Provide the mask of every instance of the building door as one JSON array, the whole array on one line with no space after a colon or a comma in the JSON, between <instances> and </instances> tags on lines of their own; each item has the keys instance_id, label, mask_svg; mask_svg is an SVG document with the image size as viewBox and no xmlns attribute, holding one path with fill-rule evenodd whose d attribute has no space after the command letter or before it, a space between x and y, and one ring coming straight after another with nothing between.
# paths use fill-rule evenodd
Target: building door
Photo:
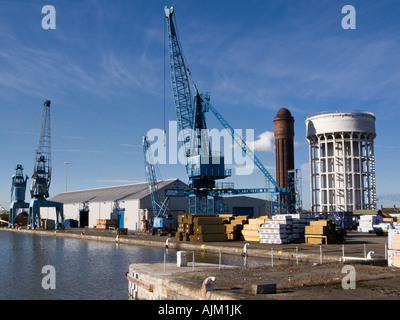
<instances>
[{"instance_id":1,"label":"building door","mask_svg":"<svg viewBox=\"0 0 400 320\"><path fill-rule=\"evenodd\" d=\"M88 216L89 210L83 209L81 211L80 209L79 220L79 227L82 228L86 227L88 226L88 222L89 218Z\"/></svg>"},{"instance_id":2,"label":"building door","mask_svg":"<svg viewBox=\"0 0 400 320\"><path fill-rule=\"evenodd\" d=\"M253 207L233 207L233 214L236 215L246 215L251 217L254 216Z\"/></svg>"}]
</instances>

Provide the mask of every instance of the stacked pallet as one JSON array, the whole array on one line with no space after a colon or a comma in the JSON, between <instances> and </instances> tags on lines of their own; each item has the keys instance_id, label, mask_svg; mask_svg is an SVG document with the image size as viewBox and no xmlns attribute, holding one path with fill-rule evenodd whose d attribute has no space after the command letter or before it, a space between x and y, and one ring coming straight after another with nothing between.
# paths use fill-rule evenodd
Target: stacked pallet
<instances>
[{"instance_id":1,"label":"stacked pallet","mask_svg":"<svg viewBox=\"0 0 400 320\"><path fill-rule=\"evenodd\" d=\"M230 240L243 240L241 231L243 230L243 226L248 223L248 217L246 216L223 215L222 215L218 216L224 218L223 223L225 227L225 231L227 235L227 239Z\"/></svg>"},{"instance_id":2,"label":"stacked pallet","mask_svg":"<svg viewBox=\"0 0 400 320\"><path fill-rule=\"evenodd\" d=\"M396 229L392 229L388 231L388 266L391 267L400 267L400 230Z\"/></svg>"},{"instance_id":3,"label":"stacked pallet","mask_svg":"<svg viewBox=\"0 0 400 320\"><path fill-rule=\"evenodd\" d=\"M245 241L260 241L260 236L259 232L260 226L270 219L266 216L260 216L262 217L254 218L250 218L248 219L248 223L243 225L243 229L241 232L242 236Z\"/></svg>"},{"instance_id":4,"label":"stacked pallet","mask_svg":"<svg viewBox=\"0 0 400 320\"><path fill-rule=\"evenodd\" d=\"M381 224L383 222L383 218L382 216L374 215L362 215L359 220L358 229L357 227L358 232L370 232L374 231L374 226L377 225Z\"/></svg>"},{"instance_id":5,"label":"stacked pallet","mask_svg":"<svg viewBox=\"0 0 400 320\"><path fill-rule=\"evenodd\" d=\"M276 215L272 217L272 220L268 220L260 226L259 231L260 243L273 244L277 244L290 243L292 234L292 217L289 215Z\"/></svg>"},{"instance_id":6,"label":"stacked pallet","mask_svg":"<svg viewBox=\"0 0 400 320\"><path fill-rule=\"evenodd\" d=\"M227 235L225 231L225 227L222 223L224 219L215 215L190 215L186 214L178 217L178 230L176 234L176 239L179 241L204 242L212 242L227 241Z\"/></svg>"},{"instance_id":7,"label":"stacked pallet","mask_svg":"<svg viewBox=\"0 0 400 320\"><path fill-rule=\"evenodd\" d=\"M105 229L116 228L117 224L117 222L116 220L102 219L97 219L96 228L99 229Z\"/></svg>"},{"instance_id":8,"label":"stacked pallet","mask_svg":"<svg viewBox=\"0 0 400 320\"><path fill-rule=\"evenodd\" d=\"M345 235L346 235L346 231L342 229L337 229L335 224L330 220L318 220L314 221L311 221L309 226L305 226L305 233L306 243L313 244L331 244L344 243Z\"/></svg>"}]
</instances>

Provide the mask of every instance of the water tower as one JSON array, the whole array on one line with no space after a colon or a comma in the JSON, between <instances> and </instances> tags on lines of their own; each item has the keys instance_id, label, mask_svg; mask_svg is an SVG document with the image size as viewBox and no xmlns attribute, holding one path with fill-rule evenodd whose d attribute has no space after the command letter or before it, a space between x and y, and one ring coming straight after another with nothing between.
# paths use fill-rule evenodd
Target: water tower
<instances>
[{"instance_id":1,"label":"water tower","mask_svg":"<svg viewBox=\"0 0 400 320\"><path fill-rule=\"evenodd\" d=\"M306 131L309 144L311 203L311 211L316 212L350 211L364 209L376 209L375 160L374 156L375 122L375 115L369 112L331 112L309 116L306 120Z\"/></svg>"}]
</instances>

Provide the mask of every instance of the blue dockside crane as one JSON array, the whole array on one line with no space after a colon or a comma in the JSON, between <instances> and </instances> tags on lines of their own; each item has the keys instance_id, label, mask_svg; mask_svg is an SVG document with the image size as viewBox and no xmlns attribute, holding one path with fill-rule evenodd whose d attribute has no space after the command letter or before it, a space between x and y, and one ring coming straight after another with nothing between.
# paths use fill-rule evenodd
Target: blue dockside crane
<instances>
[{"instance_id":1,"label":"blue dockside crane","mask_svg":"<svg viewBox=\"0 0 400 320\"><path fill-rule=\"evenodd\" d=\"M164 11L167 24L168 34L169 56L172 89L178 123L186 162L186 170L189 182L189 213L219 213L224 208L221 204L223 195L258 193L268 192L272 194L271 209L271 214L293 213L294 204L282 202L284 196L291 200L291 193L285 188L281 188L241 137L212 105L208 94L200 94L195 83L190 86L191 74L184 58L177 30L173 7L165 7ZM230 170L225 170L224 157L220 155L216 156L212 154L208 138L205 134L206 125L205 112L212 112L242 150L253 162L263 174L267 180L271 182L273 187L269 188L239 189L216 189L215 180L224 179L232 175ZM195 90L193 95L191 86Z\"/></svg>"},{"instance_id":2,"label":"blue dockside crane","mask_svg":"<svg viewBox=\"0 0 400 320\"><path fill-rule=\"evenodd\" d=\"M30 193L31 193L31 201L29 207L27 229L34 229L40 227L40 207L54 207L56 210L56 219L55 228L59 229L64 227L63 204L47 200L49 196L49 191L51 180L52 167L51 158L51 143L50 120L50 107L51 101L46 100L43 105L43 112L40 137L35 159L34 170L32 177L32 181Z\"/></svg>"},{"instance_id":3,"label":"blue dockside crane","mask_svg":"<svg viewBox=\"0 0 400 320\"><path fill-rule=\"evenodd\" d=\"M15 169L15 173L12 177L11 197L11 201L9 215L9 221L8 228L15 228L15 220L19 210L22 209L29 209L29 203L25 202L26 188L28 177L23 171L23 166L20 164L18 164Z\"/></svg>"},{"instance_id":4,"label":"blue dockside crane","mask_svg":"<svg viewBox=\"0 0 400 320\"><path fill-rule=\"evenodd\" d=\"M147 136L143 136L142 141L144 156L145 170L146 176L149 186L153 211L153 218L150 222L149 228L153 234L175 233L178 225L177 219L172 217L172 216L168 211L169 197L166 197L162 202L159 190L157 170L158 170L153 160L151 148L148 140Z\"/></svg>"}]
</instances>

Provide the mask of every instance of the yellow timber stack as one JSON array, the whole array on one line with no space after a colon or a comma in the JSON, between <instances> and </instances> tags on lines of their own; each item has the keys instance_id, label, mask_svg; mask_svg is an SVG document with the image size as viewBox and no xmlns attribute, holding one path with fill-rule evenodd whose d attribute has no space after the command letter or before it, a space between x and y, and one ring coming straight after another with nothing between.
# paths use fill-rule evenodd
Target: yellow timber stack
<instances>
[{"instance_id":1,"label":"yellow timber stack","mask_svg":"<svg viewBox=\"0 0 400 320\"><path fill-rule=\"evenodd\" d=\"M315 221L311 221L309 226L305 226L305 235L306 243L313 244L337 244L344 243L346 232L345 230L337 229L333 221L329 220L317 220Z\"/></svg>"},{"instance_id":2,"label":"yellow timber stack","mask_svg":"<svg viewBox=\"0 0 400 320\"><path fill-rule=\"evenodd\" d=\"M229 214L216 215L204 214L185 214L178 216L178 229L176 235L177 241L206 242L218 242L232 240L243 240L241 231L248 220L247 216L236 216Z\"/></svg>"}]
</instances>

